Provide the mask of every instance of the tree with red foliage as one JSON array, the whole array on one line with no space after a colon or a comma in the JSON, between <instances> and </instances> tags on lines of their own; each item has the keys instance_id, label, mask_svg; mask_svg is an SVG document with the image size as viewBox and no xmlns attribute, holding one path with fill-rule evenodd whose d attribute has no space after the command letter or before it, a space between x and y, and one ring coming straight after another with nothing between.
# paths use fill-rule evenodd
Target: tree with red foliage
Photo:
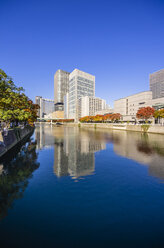
<instances>
[{"instance_id":1,"label":"tree with red foliage","mask_svg":"<svg viewBox=\"0 0 164 248\"><path fill-rule=\"evenodd\" d=\"M136 116L138 119L142 119L146 121L147 120L150 118L152 118L154 114L155 110L154 108L150 107L142 107L144 108L140 108L137 113Z\"/></svg>"}]
</instances>

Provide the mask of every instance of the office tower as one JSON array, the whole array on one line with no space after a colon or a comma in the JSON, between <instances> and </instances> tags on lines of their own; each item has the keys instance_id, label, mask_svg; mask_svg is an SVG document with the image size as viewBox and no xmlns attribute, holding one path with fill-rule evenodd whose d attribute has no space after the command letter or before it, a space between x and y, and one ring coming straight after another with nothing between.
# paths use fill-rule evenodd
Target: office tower
<instances>
[{"instance_id":1,"label":"office tower","mask_svg":"<svg viewBox=\"0 0 164 248\"><path fill-rule=\"evenodd\" d=\"M152 92L152 97L153 99L157 98L161 98L164 97L164 69L160 70L149 75L151 76L149 76L150 82L150 89Z\"/></svg>"},{"instance_id":2,"label":"office tower","mask_svg":"<svg viewBox=\"0 0 164 248\"><path fill-rule=\"evenodd\" d=\"M61 70L57 70L54 76L54 93L55 107L55 111L63 111L64 109L64 97L68 91L69 83L69 74L71 73Z\"/></svg>"},{"instance_id":3,"label":"office tower","mask_svg":"<svg viewBox=\"0 0 164 248\"><path fill-rule=\"evenodd\" d=\"M95 76L79 70L78 69L74 69L72 73L70 73L69 78L69 92L68 96L69 106L69 118L71 119L75 119L77 122L79 114L78 113L78 100L80 97L87 96L95 96Z\"/></svg>"},{"instance_id":4,"label":"office tower","mask_svg":"<svg viewBox=\"0 0 164 248\"><path fill-rule=\"evenodd\" d=\"M97 97L89 96L85 96L78 99L78 117L81 118L79 117L90 116L94 116L97 111L99 111L103 110L107 108L107 105L105 100Z\"/></svg>"},{"instance_id":5,"label":"office tower","mask_svg":"<svg viewBox=\"0 0 164 248\"><path fill-rule=\"evenodd\" d=\"M42 96L36 96L35 100L36 104L37 104L41 107L40 108L38 111L38 117L40 118L44 118L44 116L49 114L53 112L54 112L54 101L50 99L46 99L41 97Z\"/></svg>"},{"instance_id":6,"label":"office tower","mask_svg":"<svg viewBox=\"0 0 164 248\"><path fill-rule=\"evenodd\" d=\"M41 101L42 97L40 96L36 96L35 98L35 102L38 106L39 104L39 108L41 105ZM37 115L39 119L41 115L40 114L40 107L37 111Z\"/></svg>"}]
</instances>

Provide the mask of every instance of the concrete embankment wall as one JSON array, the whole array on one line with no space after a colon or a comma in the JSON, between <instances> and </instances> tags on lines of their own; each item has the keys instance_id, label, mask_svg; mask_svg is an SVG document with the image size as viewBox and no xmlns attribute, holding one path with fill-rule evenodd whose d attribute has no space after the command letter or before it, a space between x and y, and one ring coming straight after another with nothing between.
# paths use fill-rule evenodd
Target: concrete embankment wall
<instances>
[{"instance_id":1,"label":"concrete embankment wall","mask_svg":"<svg viewBox=\"0 0 164 248\"><path fill-rule=\"evenodd\" d=\"M120 124L114 123L116 124L108 123L80 123L81 128L82 127L89 128L101 128L115 130L134 131L137 132L142 132L141 125L136 125ZM148 128L148 133L153 133L164 134L164 126L156 125L150 125L149 130ZM71 126L76 126L79 124L75 123L64 124L66 125Z\"/></svg>"},{"instance_id":2,"label":"concrete embankment wall","mask_svg":"<svg viewBox=\"0 0 164 248\"><path fill-rule=\"evenodd\" d=\"M34 128L30 126L27 126L23 128L17 128L9 130L8 130L7 134L6 132L0 132L0 158L4 155L12 148L18 144L20 142L26 137L32 133L34 129Z\"/></svg>"}]
</instances>

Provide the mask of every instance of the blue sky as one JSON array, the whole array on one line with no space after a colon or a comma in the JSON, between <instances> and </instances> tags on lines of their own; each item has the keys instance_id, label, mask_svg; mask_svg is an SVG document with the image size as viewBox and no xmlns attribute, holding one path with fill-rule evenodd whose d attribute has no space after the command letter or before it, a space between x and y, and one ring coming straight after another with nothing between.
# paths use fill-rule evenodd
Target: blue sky
<instances>
[{"instance_id":1,"label":"blue sky","mask_svg":"<svg viewBox=\"0 0 164 248\"><path fill-rule=\"evenodd\" d=\"M14 0L0 0L0 21L1 27L0 50L0 68L4 70L8 75L12 76L16 84L24 87L28 96L34 100L36 95L40 95L46 98L54 99L54 84L53 80L54 74L57 69L62 69L70 72L75 68L83 70L96 76L96 95L105 99L112 105L113 100L132 94L149 89L149 74L157 70L164 68L164 0L103 0L99 1L93 0L48 0L44 1L40 0L30 0L26 1Z\"/></svg>"}]
</instances>

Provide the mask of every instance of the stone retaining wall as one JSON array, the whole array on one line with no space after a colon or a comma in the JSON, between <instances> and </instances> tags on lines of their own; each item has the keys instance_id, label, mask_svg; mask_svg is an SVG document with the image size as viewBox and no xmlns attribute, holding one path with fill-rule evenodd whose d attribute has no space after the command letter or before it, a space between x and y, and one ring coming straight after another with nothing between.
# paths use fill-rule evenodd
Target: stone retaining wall
<instances>
[{"instance_id":1,"label":"stone retaining wall","mask_svg":"<svg viewBox=\"0 0 164 248\"><path fill-rule=\"evenodd\" d=\"M1 157L6 153L12 148L25 138L26 136L30 135L31 132L31 135L34 129L34 128L30 126L26 126L23 128L17 128L9 130L7 131L9 132L0 132L0 157Z\"/></svg>"},{"instance_id":2,"label":"stone retaining wall","mask_svg":"<svg viewBox=\"0 0 164 248\"><path fill-rule=\"evenodd\" d=\"M135 125L131 124L131 125L126 124L112 123L79 123L81 124L73 123L64 124L64 125L71 126L76 126L80 125L81 127L94 128L102 128L114 130L122 130L129 131L142 132L141 125ZM153 133L164 134L164 126L158 125L150 125L150 128L148 129L148 133Z\"/></svg>"}]
</instances>

